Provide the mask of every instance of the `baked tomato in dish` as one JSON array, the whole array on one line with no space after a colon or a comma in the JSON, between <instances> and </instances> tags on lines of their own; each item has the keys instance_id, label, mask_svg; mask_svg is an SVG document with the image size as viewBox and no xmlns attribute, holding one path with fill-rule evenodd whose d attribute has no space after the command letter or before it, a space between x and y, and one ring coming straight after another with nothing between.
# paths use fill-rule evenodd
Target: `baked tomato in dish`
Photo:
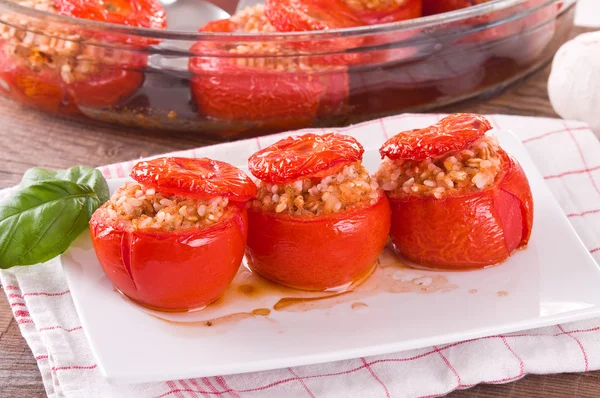
<instances>
[{"instance_id":1,"label":"baked tomato in dish","mask_svg":"<svg viewBox=\"0 0 600 398\"><path fill-rule=\"evenodd\" d=\"M238 169L226 163L207 159L162 158L136 164L131 175L137 182L127 183L113 194L111 198L93 214L90 223L92 241L98 259L104 271L117 289L133 301L151 308L166 311L186 311L203 308L219 298L237 273L243 257L248 233L248 223L245 201L256 193L256 185ZM183 183L178 188L173 184L177 179Z\"/></svg>"},{"instance_id":2,"label":"baked tomato in dish","mask_svg":"<svg viewBox=\"0 0 600 398\"><path fill-rule=\"evenodd\" d=\"M375 0L371 1L355 0L266 0L265 5L265 14L269 21L279 32L294 32L339 29L362 26L372 23L380 23L417 17L421 15L421 9L420 0ZM392 34L381 33L373 35L350 38L342 36L310 42L306 40L292 43L296 47L307 53L323 54L322 59L329 65L359 66L377 65L407 59L414 54L415 49L409 48L383 47L384 45L399 42L408 38L411 33L405 34ZM373 47L373 50L365 51L366 47Z\"/></svg>"},{"instance_id":3,"label":"baked tomato in dish","mask_svg":"<svg viewBox=\"0 0 600 398\"><path fill-rule=\"evenodd\" d=\"M107 34L96 35L66 27L55 26L41 21L29 21L16 14L4 14L5 21L17 28L5 32L2 44L3 61L1 75L13 97L28 105L54 112L68 113L80 106L103 107L113 105L134 93L143 83L142 69L147 63L147 56L139 51L149 45L147 41L122 34ZM148 27L162 29L166 27L166 15L158 0L115 0L111 2L93 2L78 0L39 0L33 3L23 0L17 0L17 3L55 14L138 27ZM19 76L27 76L27 85L19 84ZM108 48L106 43L117 43L121 48Z\"/></svg>"},{"instance_id":4,"label":"baked tomato in dish","mask_svg":"<svg viewBox=\"0 0 600 398\"><path fill-rule=\"evenodd\" d=\"M386 23L412 19L417 18L422 16L422 0L341 0L346 3L357 17L365 24L369 25Z\"/></svg>"},{"instance_id":5,"label":"baked tomato in dish","mask_svg":"<svg viewBox=\"0 0 600 398\"><path fill-rule=\"evenodd\" d=\"M231 43L219 48L216 43L197 42L190 49L196 56L190 59L189 68L193 75L191 83L192 94L200 114L217 119L235 121L249 121L282 128L298 127L308 125L319 116L333 116L344 110L349 93L347 68L343 66L328 65L325 60L317 58L292 56L298 50L280 43L266 42ZM275 28L266 19L262 4L246 9L225 20L211 22L199 30L207 32L275 32ZM232 54L239 54L239 58L232 57Z\"/></svg>"},{"instance_id":6,"label":"baked tomato in dish","mask_svg":"<svg viewBox=\"0 0 600 398\"><path fill-rule=\"evenodd\" d=\"M269 21L277 30L282 32L303 31L325 30L355 27L363 25L363 23L349 6L345 0L265 0L265 14Z\"/></svg>"},{"instance_id":7,"label":"baked tomato in dish","mask_svg":"<svg viewBox=\"0 0 600 398\"><path fill-rule=\"evenodd\" d=\"M30 67L28 62L11 54L7 54L6 51L10 51L10 47L5 41L0 45L2 48L0 51L0 91L20 103L29 106L34 107L53 114L77 114L78 110L71 102L68 94L63 85L59 75L54 71L46 68L36 71Z\"/></svg>"},{"instance_id":8,"label":"baked tomato in dish","mask_svg":"<svg viewBox=\"0 0 600 398\"><path fill-rule=\"evenodd\" d=\"M392 212L391 239L398 254L420 266L432 268L458 270L484 267L501 263L516 249L528 243L533 223L533 200L527 177L518 163L501 149L495 137L484 134L492 127L482 116L469 114L456 114L443 119L438 123L425 129L402 132L386 142L380 151L384 160L375 177L390 199Z\"/></svg>"},{"instance_id":9,"label":"baked tomato in dish","mask_svg":"<svg viewBox=\"0 0 600 398\"><path fill-rule=\"evenodd\" d=\"M390 225L390 209L388 199L361 163L363 149L353 137L330 133L323 135L308 134L297 137L286 138L252 155L249 160L249 169L259 180L257 198L248 204L249 235L246 253L249 267L255 272L269 280L290 287L303 290L320 291L343 288L367 275L374 269L376 260L386 243Z\"/></svg>"},{"instance_id":10,"label":"baked tomato in dish","mask_svg":"<svg viewBox=\"0 0 600 398\"><path fill-rule=\"evenodd\" d=\"M153 0L99 0L95 1L83 0L53 0L53 2L58 14L96 21L144 28L159 29L166 29L166 12L160 2Z\"/></svg>"},{"instance_id":11,"label":"baked tomato in dish","mask_svg":"<svg viewBox=\"0 0 600 398\"><path fill-rule=\"evenodd\" d=\"M493 0L422 0L422 11L425 16L449 12L473 6L481 4L488 2Z\"/></svg>"}]
</instances>

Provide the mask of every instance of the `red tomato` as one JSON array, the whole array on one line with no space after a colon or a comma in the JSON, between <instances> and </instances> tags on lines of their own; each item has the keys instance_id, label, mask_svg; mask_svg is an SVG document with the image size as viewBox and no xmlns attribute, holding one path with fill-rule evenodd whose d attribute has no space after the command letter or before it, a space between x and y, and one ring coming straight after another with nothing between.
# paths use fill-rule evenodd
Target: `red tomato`
<instances>
[{"instance_id":1,"label":"red tomato","mask_svg":"<svg viewBox=\"0 0 600 398\"><path fill-rule=\"evenodd\" d=\"M277 283L302 290L320 291L345 285L359 279L371 270L387 241L390 225L390 207L386 197L383 194L376 204L349 210L341 213L316 216L298 216L267 213L253 207L249 211L249 235L246 253L250 268L262 276Z\"/></svg>"},{"instance_id":2,"label":"red tomato","mask_svg":"<svg viewBox=\"0 0 600 398\"><path fill-rule=\"evenodd\" d=\"M422 0L422 7L423 15L427 16L430 15L443 13L452 11L476 5L486 3L492 0Z\"/></svg>"},{"instance_id":3,"label":"red tomato","mask_svg":"<svg viewBox=\"0 0 600 398\"><path fill-rule=\"evenodd\" d=\"M79 113L78 108L73 105L72 100L66 91L58 73L54 70L45 68L39 71L35 71L23 64L23 61L14 55L10 56L6 55L4 51L0 50L0 88L6 95L23 104L29 106L54 114L60 114L69 115Z\"/></svg>"},{"instance_id":4,"label":"red tomato","mask_svg":"<svg viewBox=\"0 0 600 398\"><path fill-rule=\"evenodd\" d=\"M109 222L103 206L94 213L90 222L90 231L95 252L104 271L115 286L125 295L140 304L151 308L168 311L184 311L201 308L217 300L224 292L236 274L243 257L247 233L247 213L243 206L229 206L221 221L209 227L179 232L147 230L137 231L126 230L121 224Z\"/></svg>"},{"instance_id":5,"label":"red tomato","mask_svg":"<svg viewBox=\"0 0 600 398\"><path fill-rule=\"evenodd\" d=\"M67 89L79 106L102 107L113 105L128 97L142 85L144 78L142 71L147 62L147 56L143 54L138 54L131 50L112 50L122 52L122 54L113 54L113 59L123 58L124 60L116 65L104 64L101 57L92 60L101 71L91 74L87 79L66 83ZM55 0L54 4L60 15L64 15L91 20L143 28L165 29L167 22L165 10L158 0L110 0L106 1L74 0ZM140 38L121 35L102 34L99 38L102 42L119 44L129 43L136 47L144 47L155 42ZM95 52L99 53L103 50L98 48Z\"/></svg>"},{"instance_id":6,"label":"red tomato","mask_svg":"<svg viewBox=\"0 0 600 398\"><path fill-rule=\"evenodd\" d=\"M363 24L350 7L343 0L266 0L265 5L265 14L271 23L277 30L282 32L324 30L346 28L360 26Z\"/></svg>"},{"instance_id":7,"label":"red tomato","mask_svg":"<svg viewBox=\"0 0 600 398\"><path fill-rule=\"evenodd\" d=\"M487 119L479 114L464 114L453 114L444 118L434 125L421 129L417 129L401 132L385 142L380 151L382 158L387 157L393 160L400 159L421 160L438 157L449 151L461 150L467 148L475 141L483 137L486 132L493 128Z\"/></svg>"},{"instance_id":8,"label":"red tomato","mask_svg":"<svg viewBox=\"0 0 600 398\"><path fill-rule=\"evenodd\" d=\"M266 0L265 5L265 14L273 26L279 31L285 32L292 31L304 31L325 30L356 27L372 23L381 23L421 16L421 0L405 0L400 7L397 3L375 11L362 7L353 9L347 0ZM328 64L350 66L354 65L369 66L403 60L413 55L415 48L398 48L392 44L407 39L412 33L399 34L380 33L373 35L349 38L343 36L321 39L315 42L306 40L293 43L297 47L301 48L305 53L326 54L319 56ZM384 48L364 51L366 47L377 48ZM388 49L384 45L391 45Z\"/></svg>"},{"instance_id":9,"label":"red tomato","mask_svg":"<svg viewBox=\"0 0 600 398\"><path fill-rule=\"evenodd\" d=\"M210 117L225 120L259 122L265 125L289 128L306 126L319 116L333 116L344 110L349 93L347 72L345 67L327 65L324 61L312 66L305 64L298 66L299 59L278 59L267 55L263 57L247 58L251 54L241 53L239 60L231 59L231 53L226 54L211 47L210 43L198 42L192 46L191 51L201 56L190 58L189 69L194 75L191 82L192 95L200 113ZM211 32L234 32L244 28L228 20L210 22L199 31Z\"/></svg>"},{"instance_id":10,"label":"red tomato","mask_svg":"<svg viewBox=\"0 0 600 398\"><path fill-rule=\"evenodd\" d=\"M526 245L530 237L533 221L533 200L528 181L520 165L508 156L504 151L500 150L502 161L502 172L498 175L494 185L479 192L471 192L450 196L440 199L410 195L406 197L391 199L392 223L390 236L397 252L402 256L418 264L435 268L458 270L483 267L500 263L506 259L515 249Z\"/></svg>"},{"instance_id":11,"label":"red tomato","mask_svg":"<svg viewBox=\"0 0 600 398\"><path fill-rule=\"evenodd\" d=\"M131 53L122 55L129 55L128 63L121 63L114 65L102 64L101 60L97 61L98 73L93 73L83 79L65 83L66 90L78 106L97 107L105 107L117 104L128 97L138 89L143 83L144 79L144 73L140 70L145 67L147 60L147 56L140 54L132 55Z\"/></svg>"},{"instance_id":12,"label":"red tomato","mask_svg":"<svg viewBox=\"0 0 600 398\"><path fill-rule=\"evenodd\" d=\"M386 23L412 19L417 18L422 16L422 0L379 0L377 5L370 1L358 1L344 0L362 22L369 25Z\"/></svg>"},{"instance_id":13,"label":"red tomato","mask_svg":"<svg viewBox=\"0 0 600 398\"><path fill-rule=\"evenodd\" d=\"M301 136L292 136L281 140L272 145L257 152L249 158L249 170L256 177L264 181L276 184L295 181L307 177L321 177L332 174L347 165L361 160L364 150L358 141L353 137L334 133L319 135L309 133Z\"/></svg>"},{"instance_id":14,"label":"red tomato","mask_svg":"<svg viewBox=\"0 0 600 398\"><path fill-rule=\"evenodd\" d=\"M167 24L166 13L162 5L155 0L54 0L54 5L60 15L65 15L85 19L116 24L155 29L165 29Z\"/></svg>"},{"instance_id":15,"label":"red tomato","mask_svg":"<svg viewBox=\"0 0 600 398\"><path fill-rule=\"evenodd\" d=\"M91 44L75 43L69 48L70 52L54 55L54 47L62 40L51 39L56 43L50 45L49 49L42 50L34 44L23 44L15 37L6 39L1 71L3 78L12 91L11 96L21 102L49 112L76 113L79 106L104 107L114 105L135 92L143 82L142 68L146 67L147 55L135 52L151 44L145 39L133 38L129 35L104 33L93 38L105 46L111 43L132 45L132 50L107 49ZM53 5L57 14L99 21L139 27L162 29L166 28L166 17L164 9L157 0L115 0L111 2L82 0L55 0ZM28 50L23 53L5 55L16 44ZM103 60L104 56L110 58L110 64ZM29 67L30 61L36 67Z\"/></svg>"},{"instance_id":16,"label":"red tomato","mask_svg":"<svg viewBox=\"0 0 600 398\"><path fill-rule=\"evenodd\" d=\"M218 196L223 196L235 201L245 201L256 196L257 188L253 181L239 169L225 162L204 158L191 158L165 157L137 163L132 169L131 177L144 185L153 187L159 192L170 195L197 198L208 198Z\"/></svg>"}]
</instances>

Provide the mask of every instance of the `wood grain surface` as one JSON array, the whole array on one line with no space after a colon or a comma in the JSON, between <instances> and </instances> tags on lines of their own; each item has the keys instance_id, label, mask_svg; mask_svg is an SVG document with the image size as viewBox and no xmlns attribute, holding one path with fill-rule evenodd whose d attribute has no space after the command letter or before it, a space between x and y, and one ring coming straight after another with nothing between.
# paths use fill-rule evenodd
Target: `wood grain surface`
<instances>
[{"instance_id":1,"label":"wood grain surface","mask_svg":"<svg viewBox=\"0 0 600 398\"><path fill-rule=\"evenodd\" d=\"M34 166L54 168L64 168L78 164L98 166L176 150L193 148L214 143L199 136L135 131L71 121L59 120L24 108L0 97L0 189L17 184L25 170ZM4 294L0 294L0 398L28 398L45 396L40 374L31 352L20 333ZM455 392L449 395L454 398L465 397L600 397L600 371L587 373L536 376L530 375L519 381L502 385L480 385L467 390ZM550 70L549 66L534 74L523 83L513 86L494 98L473 100L445 108L439 112L467 111L472 112L557 117L550 105L546 90L546 83ZM581 33L584 29L575 29L574 34Z\"/></svg>"}]
</instances>

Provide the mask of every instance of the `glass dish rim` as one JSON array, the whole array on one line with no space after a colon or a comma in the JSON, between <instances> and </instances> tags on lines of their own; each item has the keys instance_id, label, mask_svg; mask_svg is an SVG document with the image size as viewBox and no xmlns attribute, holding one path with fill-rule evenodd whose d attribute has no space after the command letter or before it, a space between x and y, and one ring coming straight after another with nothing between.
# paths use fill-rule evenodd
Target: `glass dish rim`
<instances>
[{"instance_id":1,"label":"glass dish rim","mask_svg":"<svg viewBox=\"0 0 600 398\"><path fill-rule=\"evenodd\" d=\"M250 41L264 41L294 39L306 40L307 38L320 40L338 37L356 37L374 34L397 33L405 30L427 28L476 17L524 3L529 0L493 0L489 2L446 13L403 21L349 28L315 31L260 33L234 33L192 32L135 27L104 22L87 20L73 17L55 14L21 5L11 0L0 0L0 9L7 9L22 15L31 16L39 20L52 22L73 27L80 27L84 29L164 40L199 41L233 41L237 40ZM544 7L561 0L545 0L542 4L538 4L536 8ZM565 0L567 7L578 0ZM8 24L5 20L0 23Z\"/></svg>"}]
</instances>

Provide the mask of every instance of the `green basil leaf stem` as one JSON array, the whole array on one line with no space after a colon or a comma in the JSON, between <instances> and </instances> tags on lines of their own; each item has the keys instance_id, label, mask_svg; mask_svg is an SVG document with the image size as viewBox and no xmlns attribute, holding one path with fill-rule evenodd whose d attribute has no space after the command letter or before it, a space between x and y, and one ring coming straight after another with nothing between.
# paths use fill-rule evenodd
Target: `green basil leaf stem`
<instances>
[{"instance_id":1,"label":"green basil leaf stem","mask_svg":"<svg viewBox=\"0 0 600 398\"><path fill-rule=\"evenodd\" d=\"M29 179L27 185L10 197L0 201L0 268L8 268L18 265L29 265L44 262L64 252L76 237L88 228L88 223L94 211L104 202L90 185L76 183L67 179L61 180L43 180L37 183L33 183L33 179ZM43 171L38 174L43 177ZM70 178L75 178L73 173ZM79 178L84 175L79 174Z\"/></svg>"},{"instance_id":2,"label":"green basil leaf stem","mask_svg":"<svg viewBox=\"0 0 600 398\"><path fill-rule=\"evenodd\" d=\"M64 180L74 182L74 183L87 185L95 191L102 203L106 202L110 196L109 189L106 181L99 170L83 166L75 166L65 170L54 171L37 167L27 170L22 179L20 186L22 188L44 181Z\"/></svg>"}]
</instances>

